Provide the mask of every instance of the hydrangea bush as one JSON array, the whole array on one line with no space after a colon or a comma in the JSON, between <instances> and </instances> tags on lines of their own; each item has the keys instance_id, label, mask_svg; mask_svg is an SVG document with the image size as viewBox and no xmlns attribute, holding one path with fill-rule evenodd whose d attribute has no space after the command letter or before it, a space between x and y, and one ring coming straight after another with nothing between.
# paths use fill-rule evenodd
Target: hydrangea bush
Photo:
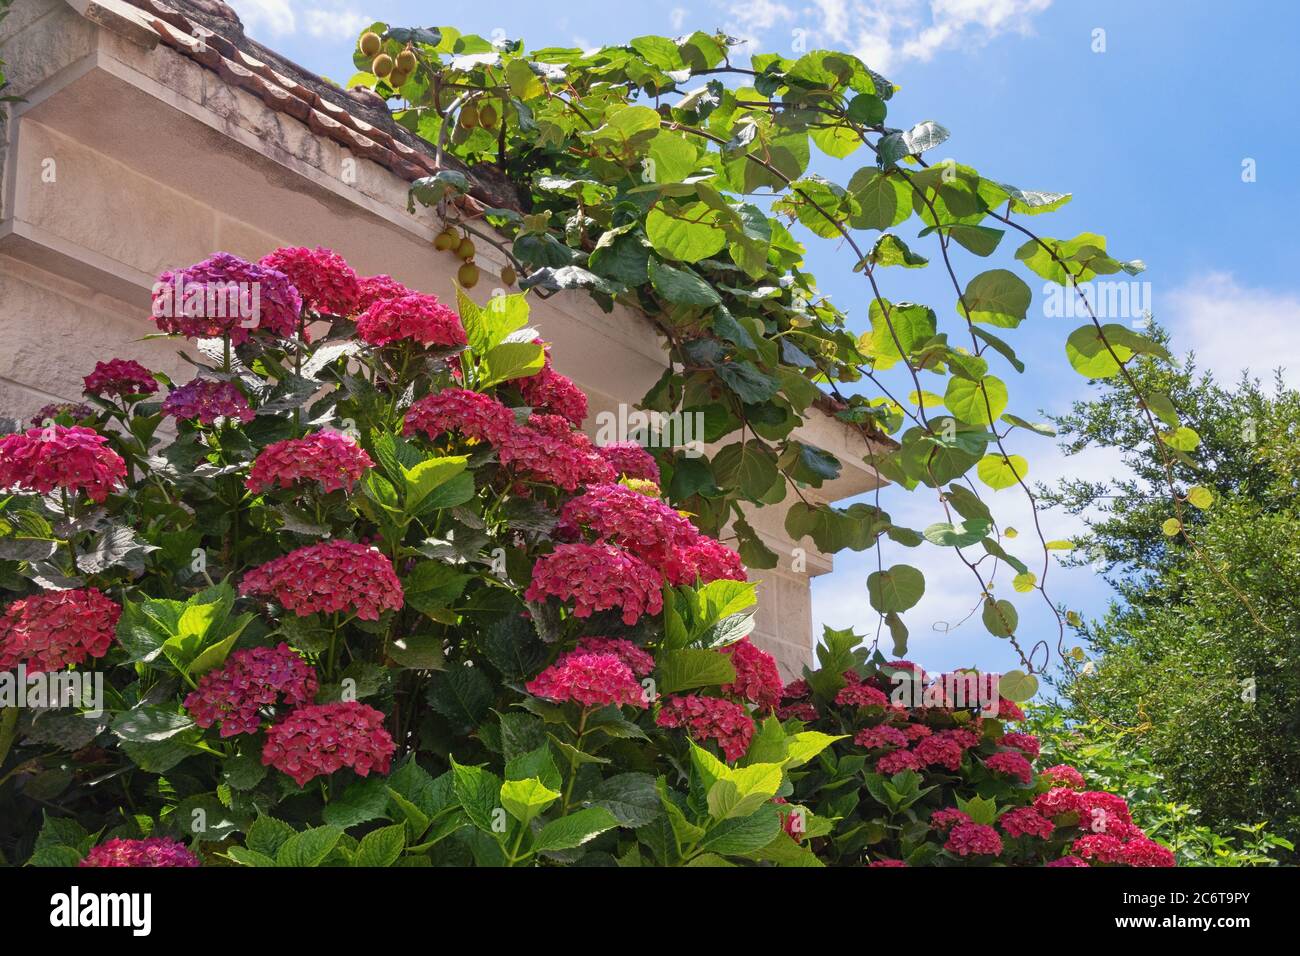
<instances>
[{"instance_id":1,"label":"hydrangea bush","mask_svg":"<svg viewBox=\"0 0 1300 956\"><path fill-rule=\"evenodd\" d=\"M658 485L671 464L632 444L597 447L578 428L587 413L582 391L552 367L522 295L497 295L481 306L460 294L456 309L385 276L360 276L328 249L280 248L255 264L224 253L159 278L154 311L160 333L188 338L195 378L181 383L122 358L100 363L86 375L86 405L52 407L31 427L0 438L0 665L33 673L66 668L103 676L103 707L0 709L0 846L9 864L109 866L670 865L798 865L888 863L1156 864L1162 850L1133 827L1121 799L1089 790L1068 767L1034 773L1035 741L1008 722L943 707L905 712L886 697L889 667L832 632L821 669L784 688L772 657L749 642L755 597L738 555L664 500ZM261 291L252 315L197 305L175 291L248 289Z\"/></svg>"}]
</instances>

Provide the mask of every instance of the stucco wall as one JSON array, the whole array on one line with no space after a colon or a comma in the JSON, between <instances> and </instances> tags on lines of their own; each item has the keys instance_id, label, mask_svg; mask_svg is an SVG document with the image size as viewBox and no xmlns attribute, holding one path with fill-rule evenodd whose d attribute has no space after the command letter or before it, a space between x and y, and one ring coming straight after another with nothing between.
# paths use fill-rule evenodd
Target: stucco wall
<instances>
[{"instance_id":1,"label":"stucco wall","mask_svg":"<svg viewBox=\"0 0 1300 956\"><path fill-rule=\"evenodd\" d=\"M406 212L407 183L388 169L354 155L170 48L132 39L86 21L63 0L23 0L3 26L0 53L8 62L15 90L28 100L13 110L6 136L0 237L0 410L27 415L49 401L78 399L81 379L97 359L130 355L182 379L190 377L172 341L140 341L153 328L148 318L148 288L158 272L224 250L253 259L285 243L331 246L363 273L387 272L414 287L450 298L457 261L430 248L437 226L428 210ZM665 367L665 355L649 322L624 308L605 315L586 295L574 293L534 302L533 323L554 345L555 364L588 391L594 411L636 403ZM831 563L808 543L787 540L780 506L755 512L752 522L782 559L782 568L762 573L756 640L775 654L788 677L809 659L812 644L809 575L828 572ZM841 423L820 416L802 429L806 439L839 455L847 463L843 478L814 496L830 501L872 488L875 478L860 462L860 438ZM485 276L476 292L489 293L505 260L488 247L477 256Z\"/></svg>"}]
</instances>

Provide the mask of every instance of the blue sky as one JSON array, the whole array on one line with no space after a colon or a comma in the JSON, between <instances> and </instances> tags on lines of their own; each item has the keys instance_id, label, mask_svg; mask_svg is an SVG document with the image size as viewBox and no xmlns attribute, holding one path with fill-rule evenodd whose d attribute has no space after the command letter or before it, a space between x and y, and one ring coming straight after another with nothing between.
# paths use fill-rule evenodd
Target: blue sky
<instances>
[{"instance_id":1,"label":"blue sky","mask_svg":"<svg viewBox=\"0 0 1300 956\"><path fill-rule=\"evenodd\" d=\"M1300 241L1293 221L1300 206L1300 180L1292 165L1300 147L1294 98L1300 79L1294 36L1300 28L1300 4L1279 0L1226 4L1196 0L815 0L744 0L682 3L492 2L447 6L396 0L230 0L252 35L315 71L345 82L358 29L378 18L399 25L453 25L464 32L523 38L530 47L615 43L641 34L720 29L789 56L796 41L851 50L902 87L891 103L889 124L904 127L928 118L946 125L953 137L926 158L952 157L1003 183L1074 194L1065 209L1029 223L1039 233L1068 238L1083 230L1104 234L1116 257L1144 259L1153 313L1173 332L1176 351L1196 350L1199 363L1230 377L1263 354L1260 375L1277 365L1300 372ZM884 563L918 563L927 574L927 596L906 618L913 633L908 655L931 669L957 666L1010 667L1016 663L1006 644L986 634L977 616L947 633L977 601L973 578L947 552L893 548ZM1031 366L1023 376L994 359L994 372L1009 382L1012 412L1037 421L1040 409L1059 413L1088 389L1065 361L1062 341L1078 321L1042 315L1042 282L1029 282L1036 294L1029 321L1007 336ZM815 625L875 629L864 586L876 557L844 553L814 587ZM1061 456L1049 438L1017 438L1011 449L1029 458L1032 479L1115 474L1115 455ZM867 301L862 280L849 274L849 252L818 241L811 262L823 288L861 329ZM954 296L940 267L882 272L887 296L926 303L951 320ZM1048 579L1051 596L1086 615L1103 611L1109 590L1088 570L1053 568ZM1038 595L1013 595L1004 576L998 594L1016 598L1025 645L1044 637L1055 647L1055 625ZM1010 548L1037 568L1028 514L1014 490L989 496L997 512L1023 533ZM941 518L930 499L888 491L881 502L897 519L921 527ZM1017 241L1009 235L992 259L956 258L962 284L983 269L1012 266ZM820 163L819 171L843 184L867 158ZM1066 538L1079 527L1064 515L1044 517L1048 538ZM1242 182L1245 160L1254 160L1255 182ZM918 228L912 223L899 231L910 242Z\"/></svg>"}]
</instances>

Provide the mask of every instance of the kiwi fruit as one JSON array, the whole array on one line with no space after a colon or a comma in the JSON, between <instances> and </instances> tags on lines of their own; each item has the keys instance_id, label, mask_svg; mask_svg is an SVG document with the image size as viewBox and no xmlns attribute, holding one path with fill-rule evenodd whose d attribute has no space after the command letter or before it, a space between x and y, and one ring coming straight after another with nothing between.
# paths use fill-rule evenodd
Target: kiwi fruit
<instances>
[{"instance_id":1,"label":"kiwi fruit","mask_svg":"<svg viewBox=\"0 0 1300 956\"><path fill-rule=\"evenodd\" d=\"M359 43L359 49L362 54L367 57L375 57L380 51L382 47L382 40L379 35L371 31L367 31L360 36Z\"/></svg>"},{"instance_id":2,"label":"kiwi fruit","mask_svg":"<svg viewBox=\"0 0 1300 956\"><path fill-rule=\"evenodd\" d=\"M474 129L480 125L480 117L478 108L471 102L461 109L459 116L459 122L460 126L466 129Z\"/></svg>"},{"instance_id":3,"label":"kiwi fruit","mask_svg":"<svg viewBox=\"0 0 1300 956\"><path fill-rule=\"evenodd\" d=\"M453 230L448 228L443 230L436 235L434 239L434 246L440 251L449 251L458 244L458 234Z\"/></svg>"},{"instance_id":4,"label":"kiwi fruit","mask_svg":"<svg viewBox=\"0 0 1300 956\"><path fill-rule=\"evenodd\" d=\"M409 74L394 68L387 78L388 84L395 89L399 88L406 83L409 78Z\"/></svg>"},{"instance_id":5,"label":"kiwi fruit","mask_svg":"<svg viewBox=\"0 0 1300 956\"><path fill-rule=\"evenodd\" d=\"M470 260L474 255L476 250L473 241L468 237L461 239L455 251L457 256L464 260Z\"/></svg>"},{"instance_id":6,"label":"kiwi fruit","mask_svg":"<svg viewBox=\"0 0 1300 956\"><path fill-rule=\"evenodd\" d=\"M505 265L500 272L500 278L503 284L507 286L513 286L517 279L517 274L515 269L509 265Z\"/></svg>"},{"instance_id":7,"label":"kiwi fruit","mask_svg":"<svg viewBox=\"0 0 1300 956\"><path fill-rule=\"evenodd\" d=\"M409 75L416 69L417 63L416 57L412 50L408 47L398 54L395 60L396 68Z\"/></svg>"},{"instance_id":8,"label":"kiwi fruit","mask_svg":"<svg viewBox=\"0 0 1300 956\"><path fill-rule=\"evenodd\" d=\"M471 289L478 283L480 276L480 270L473 262L465 262L459 268L457 274L457 281L464 289Z\"/></svg>"},{"instance_id":9,"label":"kiwi fruit","mask_svg":"<svg viewBox=\"0 0 1300 956\"><path fill-rule=\"evenodd\" d=\"M498 119L496 110L489 102L478 109L478 119L480 126L486 129L495 129Z\"/></svg>"},{"instance_id":10,"label":"kiwi fruit","mask_svg":"<svg viewBox=\"0 0 1300 956\"><path fill-rule=\"evenodd\" d=\"M381 53L373 59L371 66L371 73L377 77L383 78L388 76L392 72L394 65L393 58L387 54Z\"/></svg>"}]
</instances>

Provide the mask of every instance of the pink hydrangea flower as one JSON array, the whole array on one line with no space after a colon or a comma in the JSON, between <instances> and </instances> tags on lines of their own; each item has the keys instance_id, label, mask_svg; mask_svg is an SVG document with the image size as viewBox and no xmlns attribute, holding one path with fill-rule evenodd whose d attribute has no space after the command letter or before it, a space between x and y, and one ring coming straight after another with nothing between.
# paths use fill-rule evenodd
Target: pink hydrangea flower
<instances>
[{"instance_id":1,"label":"pink hydrangea flower","mask_svg":"<svg viewBox=\"0 0 1300 956\"><path fill-rule=\"evenodd\" d=\"M920 770L923 765L914 752L900 749L886 754L878 759L875 766L876 772L889 776L907 770Z\"/></svg>"},{"instance_id":2,"label":"pink hydrangea flower","mask_svg":"<svg viewBox=\"0 0 1300 956\"><path fill-rule=\"evenodd\" d=\"M216 338L228 336L234 345L247 341L253 331L263 331L280 338L290 337L297 331L302 305L299 294L285 274L276 269L252 263L227 253L218 253L188 268L163 272L153 290L153 318L159 330L192 338Z\"/></svg>"},{"instance_id":3,"label":"pink hydrangea flower","mask_svg":"<svg viewBox=\"0 0 1300 956\"><path fill-rule=\"evenodd\" d=\"M1085 785L1084 778L1078 770L1070 766L1062 764L1047 768L1041 772L1040 776L1049 782L1052 787L1065 787L1075 790L1082 790Z\"/></svg>"},{"instance_id":4,"label":"pink hydrangea flower","mask_svg":"<svg viewBox=\"0 0 1300 956\"><path fill-rule=\"evenodd\" d=\"M874 707L886 707L890 700L881 690L864 683L850 683L838 692L835 699L835 703L840 706L861 708Z\"/></svg>"},{"instance_id":5,"label":"pink hydrangea flower","mask_svg":"<svg viewBox=\"0 0 1300 956\"><path fill-rule=\"evenodd\" d=\"M184 385L173 389L163 402L162 409L163 413L179 420L197 420L203 425L210 426L223 419L245 423L252 421L255 415L243 393L234 383L197 378Z\"/></svg>"},{"instance_id":6,"label":"pink hydrangea flower","mask_svg":"<svg viewBox=\"0 0 1300 956\"><path fill-rule=\"evenodd\" d=\"M730 658L737 675L736 680L721 687L723 693L734 695L757 705L764 713L773 710L779 702L783 687L777 664L773 655L754 646L746 636L741 640L721 649L722 653Z\"/></svg>"},{"instance_id":7,"label":"pink hydrangea flower","mask_svg":"<svg viewBox=\"0 0 1300 956\"><path fill-rule=\"evenodd\" d=\"M314 698L319 686L315 671L285 643L273 648L262 647L234 651L220 668L206 673L200 679L196 689L185 698L184 705L200 728L206 728L218 723L221 737L257 732L261 724L260 710L281 701L292 706L308 705Z\"/></svg>"},{"instance_id":8,"label":"pink hydrangea flower","mask_svg":"<svg viewBox=\"0 0 1300 956\"><path fill-rule=\"evenodd\" d=\"M272 595L284 609L299 616L353 610L360 620L377 620L385 610L399 610L403 605L404 597L401 585L389 559L375 548L349 541L331 540L300 548L244 574L240 588L241 594Z\"/></svg>"},{"instance_id":9,"label":"pink hydrangea flower","mask_svg":"<svg viewBox=\"0 0 1300 956\"><path fill-rule=\"evenodd\" d=\"M933 734L932 728L923 724L915 723L909 723L901 728L902 732L906 735L908 741L913 743Z\"/></svg>"},{"instance_id":10,"label":"pink hydrangea flower","mask_svg":"<svg viewBox=\"0 0 1300 956\"><path fill-rule=\"evenodd\" d=\"M366 310L377 301L389 299L398 299L414 292L387 274L380 274L375 276L361 277L358 281L359 291L356 305L357 311L362 312Z\"/></svg>"},{"instance_id":11,"label":"pink hydrangea flower","mask_svg":"<svg viewBox=\"0 0 1300 956\"><path fill-rule=\"evenodd\" d=\"M908 743L908 738L901 730L887 725L878 726L865 728L859 731L854 738L855 745L870 749L881 749L906 747Z\"/></svg>"},{"instance_id":12,"label":"pink hydrangea flower","mask_svg":"<svg viewBox=\"0 0 1300 956\"><path fill-rule=\"evenodd\" d=\"M1118 795L1099 791L1087 791L1078 795L1078 803L1080 818L1079 827L1097 832L1108 832L1108 823L1132 824L1132 820L1129 808L1125 800Z\"/></svg>"},{"instance_id":13,"label":"pink hydrangea flower","mask_svg":"<svg viewBox=\"0 0 1300 956\"><path fill-rule=\"evenodd\" d=\"M782 693L782 697L788 699L801 699L807 697L811 694L811 688L806 679L802 678L798 678L784 686Z\"/></svg>"},{"instance_id":14,"label":"pink hydrangea flower","mask_svg":"<svg viewBox=\"0 0 1300 956\"><path fill-rule=\"evenodd\" d=\"M530 694L558 701L573 701L585 707L599 707L613 704L647 708L646 695L632 670L618 655L611 653L587 653L577 651L566 654L525 686Z\"/></svg>"},{"instance_id":15,"label":"pink hydrangea flower","mask_svg":"<svg viewBox=\"0 0 1300 956\"><path fill-rule=\"evenodd\" d=\"M868 863L868 868L884 868L907 867L908 865L905 861L891 858L880 858Z\"/></svg>"},{"instance_id":16,"label":"pink hydrangea flower","mask_svg":"<svg viewBox=\"0 0 1300 956\"><path fill-rule=\"evenodd\" d=\"M1066 787L1055 787L1037 796L1033 803L1033 807L1043 815L1058 822L1066 815L1079 812L1081 808L1078 794L1073 790Z\"/></svg>"},{"instance_id":17,"label":"pink hydrangea flower","mask_svg":"<svg viewBox=\"0 0 1300 956\"><path fill-rule=\"evenodd\" d=\"M1032 766L1026 758L1021 753L1014 751L1002 751L987 757L984 762L986 767L992 772L1005 775L1026 784L1030 783L1033 778Z\"/></svg>"},{"instance_id":18,"label":"pink hydrangea flower","mask_svg":"<svg viewBox=\"0 0 1300 956\"><path fill-rule=\"evenodd\" d=\"M1075 840L1072 847L1073 853L1081 858L1099 863L1118 864L1124 862L1124 843L1118 838L1109 834L1099 833L1085 835Z\"/></svg>"},{"instance_id":19,"label":"pink hydrangea flower","mask_svg":"<svg viewBox=\"0 0 1300 956\"><path fill-rule=\"evenodd\" d=\"M96 588L87 588L44 592L14 601L0 617L0 671L8 670L25 661L29 674L57 671L92 658L102 658L113 644L121 607Z\"/></svg>"},{"instance_id":20,"label":"pink hydrangea flower","mask_svg":"<svg viewBox=\"0 0 1300 956\"><path fill-rule=\"evenodd\" d=\"M974 732L960 729L942 731L921 739L914 748L914 752L922 765L941 765L954 772L959 769L964 751L978 745L979 739Z\"/></svg>"},{"instance_id":21,"label":"pink hydrangea flower","mask_svg":"<svg viewBox=\"0 0 1300 956\"><path fill-rule=\"evenodd\" d=\"M963 857L974 855L979 856L999 856L1003 849L1002 839L992 826L970 822L962 822L954 825L949 833L944 849Z\"/></svg>"},{"instance_id":22,"label":"pink hydrangea flower","mask_svg":"<svg viewBox=\"0 0 1300 956\"><path fill-rule=\"evenodd\" d=\"M447 388L419 399L412 404L405 415L403 433L408 437L418 432L433 440L448 432L457 432L463 437L486 442L496 446L506 440L515 426L515 418L511 410L490 396L459 388Z\"/></svg>"},{"instance_id":23,"label":"pink hydrangea flower","mask_svg":"<svg viewBox=\"0 0 1300 956\"><path fill-rule=\"evenodd\" d=\"M541 413L558 415L577 427L585 420L588 410L588 399L584 392L569 378L546 366L535 375L520 380L521 393L525 402L531 407Z\"/></svg>"},{"instance_id":24,"label":"pink hydrangea flower","mask_svg":"<svg viewBox=\"0 0 1300 956\"><path fill-rule=\"evenodd\" d=\"M930 829L945 832L952 826L959 823L970 823L971 819L968 814L954 807L946 807L932 812L930 819Z\"/></svg>"},{"instance_id":25,"label":"pink hydrangea flower","mask_svg":"<svg viewBox=\"0 0 1300 956\"><path fill-rule=\"evenodd\" d=\"M1067 855L1045 863L1045 867L1089 867L1088 863L1079 857L1071 855Z\"/></svg>"},{"instance_id":26,"label":"pink hydrangea flower","mask_svg":"<svg viewBox=\"0 0 1300 956\"><path fill-rule=\"evenodd\" d=\"M525 425L514 426L500 444L499 455L501 464L525 479L552 485L571 492L581 486L613 482L616 477L611 466L598 453L586 435L572 428L566 420L558 416L533 414Z\"/></svg>"},{"instance_id":27,"label":"pink hydrangea flower","mask_svg":"<svg viewBox=\"0 0 1300 956\"><path fill-rule=\"evenodd\" d=\"M640 559L609 544L568 543L559 545L553 552L539 559L533 569L532 581L525 595L527 600L542 601L551 596L574 603L574 616L584 618L597 611L621 609L624 623L634 625L645 613L658 614L663 606L659 575Z\"/></svg>"},{"instance_id":28,"label":"pink hydrangea flower","mask_svg":"<svg viewBox=\"0 0 1300 956\"><path fill-rule=\"evenodd\" d=\"M693 544L701 535L690 521L665 502L649 497L616 482L590 485L584 492L566 503L561 511L561 529L567 532L583 529L632 553L661 571L670 563L675 553Z\"/></svg>"},{"instance_id":29,"label":"pink hydrangea flower","mask_svg":"<svg viewBox=\"0 0 1300 956\"><path fill-rule=\"evenodd\" d=\"M1122 861L1130 867L1172 867L1176 865L1175 857L1172 851L1153 840L1145 837L1141 837L1127 841L1124 845L1122 855Z\"/></svg>"},{"instance_id":30,"label":"pink hydrangea flower","mask_svg":"<svg viewBox=\"0 0 1300 956\"><path fill-rule=\"evenodd\" d=\"M1006 722L1021 722L1025 720L1026 716L1017 704L1005 698L999 698L996 718Z\"/></svg>"},{"instance_id":31,"label":"pink hydrangea flower","mask_svg":"<svg viewBox=\"0 0 1300 956\"><path fill-rule=\"evenodd\" d=\"M357 333L362 340L373 346L384 346L400 341L413 341L421 345L451 347L467 345L466 335L456 312L441 303L435 296L414 293L395 299L381 299L374 302L357 318Z\"/></svg>"},{"instance_id":32,"label":"pink hydrangea flower","mask_svg":"<svg viewBox=\"0 0 1300 956\"><path fill-rule=\"evenodd\" d=\"M634 442L619 442L596 447L597 451L614 469L617 474L626 478L641 479L659 484L661 477L660 470L653 456L640 445Z\"/></svg>"},{"instance_id":33,"label":"pink hydrangea flower","mask_svg":"<svg viewBox=\"0 0 1300 956\"><path fill-rule=\"evenodd\" d=\"M625 663L638 678L648 676L655 668L655 660L650 654L629 640L596 636L588 636L580 639L574 652L585 654L613 654Z\"/></svg>"},{"instance_id":34,"label":"pink hydrangea flower","mask_svg":"<svg viewBox=\"0 0 1300 956\"><path fill-rule=\"evenodd\" d=\"M1029 835L1046 839L1050 837L1054 829L1054 824L1032 807L1016 807L1002 814L998 822L1009 836L1016 837Z\"/></svg>"},{"instance_id":35,"label":"pink hydrangea flower","mask_svg":"<svg viewBox=\"0 0 1300 956\"><path fill-rule=\"evenodd\" d=\"M56 488L71 492L84 492L94 502L103 503L126 475L125 461L108 446L108 438L87 427L52 425L0 437L0 488L14 487L47 495Z\"/></svg>"},{"instance_id":36,"label":"pink hydrangea flower","mask_svg":"<svg viewBox=\"0 0 1300 956\"><path fill-rule=\"evenodd\" d=\"M1042 749L1039 739L1032 734L1021 732L1004 733L1001 742L1003 746L1016 748L1031 757L1037 757Z\"/></svg>"},{"instance_id":37,"label":"pink hydrangea flower","mask_svg":"<svg viewBox=\"0 0 1300 956\"><path fill-rule=\"evenodd\" d=\"M103 397L151 394L158 391L159 385L151 372L138 362L116 358L106 362L97 362L90 374L84 377L84 391L88 394Z\"/></svg>"},{"instance_id":38,"label":"pink hydrangea flower","mask_svg":"<svg viewBox=\"0 0 1300 956\"><path fill-rule=\"evenodd\" d=\"M817 720L819 715L815 705L810 701L784 701L776 708L776 716L781 720L793 719L808 722Z\"/></svg>"},{"instance_id":39,"label":"pink hydrangea flower","mask_svg":"<svg viewBox=\"0 0 1300 956\"><path fill-rule=\"evenodd\" d=\"M259 265L280 271L287 276L300 295L306 306L319 312L340 316L350 315L357 310L360 288L357 275L341 256L326 248L282 247L261 258Z\"/></svg>"},{"instance_id":40,"label":"pink hydrangea flower","mask_svg":"<svg viewBox=\"0 0 1300 956\"><path fill-rule=\"evenodd\" d=\"M346 489L350 491L363 472L374 464L369 455L349 438L336 432L320 431L301 438L283 440L269 445L260 452L253 464L246 485L252 492L259 493L273 487L288 488L316 481L325 492Z\"/></svg>"},{"instance_id":41,"label":"pink hydrangea flower","mask_svg":"<svg viewBox=\"0 0 1300 956\"><path fill-rule=\"evenodd\" d=\"M155 837L141 840L117 838L109 840L93 848L77 866L86 868L115 867L125 868L158 867L200 867L200 859L181 843L167 838Z\"/></svg>"},{"instance_id":42,"label":"pink hydrangea flower","mask_svg":"<svg viewBox=\"0 0 1300 956\"><path fill-rule=\"evenodd\" d=\"M693 542L674 554L664 572L670 584L678 585L692 585L720 580L747 581L747 573L738 554L722 543L706 535L698 534Z\"/></svg>"},{"instance_id":43,"label":"pink hydrangea flower","mask_svg":"<svg viewBox=\"0 0 1300 956\"><path fill-rule=\"evenodd\" d=\"M327 776L344 767L350 768L364 778L372 771L387 775L396 748L391 736L383 726L384 714L355 700L299 707L267 732L261 760L263 765L272 766L292 778L301 787L316 776Z\"/></svg>"},{"instance_id":44,"label":"pink hydrangea flower","mask_svg":"<svg viewBox=\"0 0 1300 956\"><path fill-rule=\"evenodd\" d=\"M715 739L727 762L734 762L744 756L754 735L754 721L744 707L726 700L698 695L673 696L664 701L655 721L660 727L685 729L690 737L698 743Z\"/></svg>"}]
</instances>

